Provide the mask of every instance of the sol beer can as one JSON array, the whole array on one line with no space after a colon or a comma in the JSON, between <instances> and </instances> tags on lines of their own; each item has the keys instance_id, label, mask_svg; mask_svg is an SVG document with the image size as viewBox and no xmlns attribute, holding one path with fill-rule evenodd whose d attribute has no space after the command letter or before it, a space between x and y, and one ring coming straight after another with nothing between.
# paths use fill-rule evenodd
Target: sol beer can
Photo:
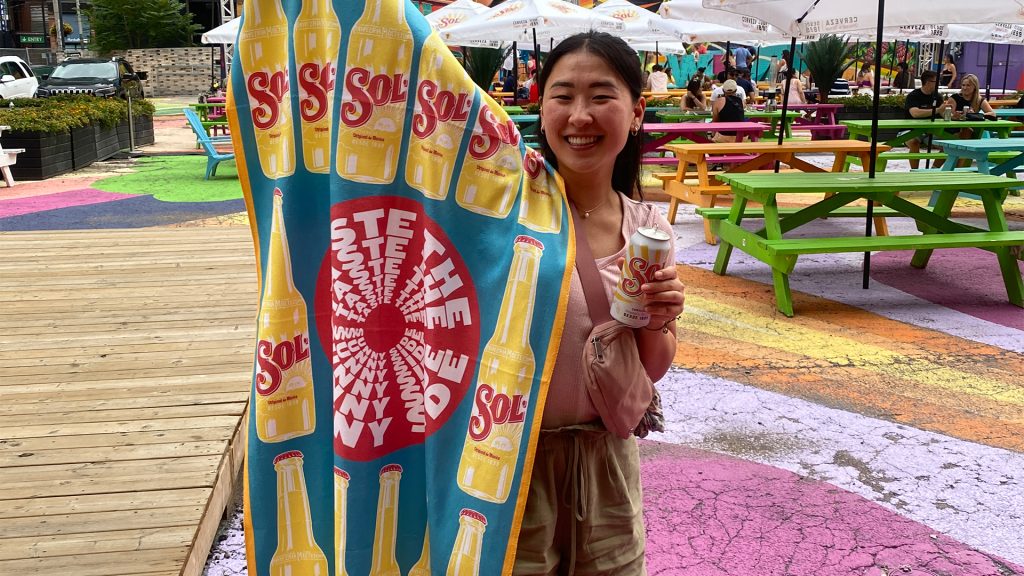
<instances>
[{"instance_id":1,"label":"sol beer can","mask_svg":"<svg viewBox=\"0 0 1024 576\"><path fill-rule=\"evenodd\" d=\"M656 227L640 227L630 238L620 280L614 292L610 312L614 319L631 327L638 328L647 326L650 320L650 314L644 309L641 287L652 280L655 272L666 266L669 256L670 238L667 233Z\"/></svg>"}]
</instances>

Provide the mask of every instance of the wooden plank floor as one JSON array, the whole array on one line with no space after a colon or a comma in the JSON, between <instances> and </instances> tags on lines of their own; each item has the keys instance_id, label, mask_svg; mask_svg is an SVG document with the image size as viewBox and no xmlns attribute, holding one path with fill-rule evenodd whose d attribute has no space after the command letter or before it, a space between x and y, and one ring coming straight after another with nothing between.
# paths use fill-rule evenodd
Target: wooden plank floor
<instances>
[{"instance_id":1,"label":"wooden plank floor","mask_svg":"<svg viewBox=\"0 0 1024 576\"><path fill-rule=\"evenodd\" d=\"M231 497L244 452L244 426L249 388L258 293L251 239L248 227L221 227L0 233L0 487L0 575L32 574L90 576L201 574L219 522Z\"/></svg>"}]
</instances>

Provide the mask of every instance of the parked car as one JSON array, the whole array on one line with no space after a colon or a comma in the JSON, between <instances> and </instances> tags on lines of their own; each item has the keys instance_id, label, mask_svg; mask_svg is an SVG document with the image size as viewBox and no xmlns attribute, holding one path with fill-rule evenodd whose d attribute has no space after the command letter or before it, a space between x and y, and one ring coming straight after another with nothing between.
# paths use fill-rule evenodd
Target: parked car
<instances>
[{"instance_id":1,"label":"parked car","mask_svg":"<svg viewBox=\"0 0 1024 576\"><path fill-rule=\"evenodd\" d=\"M22 59L16 56L0 56L0 97L5 99L18 98L30 98L34 96L39 82L31 69Z\"/></svg>"},{"instance_id":2,"label":"parked car","mask_svg":"<svg viewBox=\"0 0 1024 576\"><path fill-rule=\"evenodd\" d=\"M35 95L42 97L64 94L87 94L104 97L118 97L125 98L130 94L132 98L144 98L144 91L141 81L146 79L147 72L135 72L131 65L122 58L105 59L89 58L76 58L66 60L60 63L45 80L40 83Z\"/></svg>"},{"instance_id":3,"label":"parked car","mask_svg":"<svg viewBox=\"0 0 1024 576\"><path fill-rule=\"evenodd\" d=\"M31 65L31 69L33 73L39 81L45 80L51 74L55 67L54 65L44 64L46 65Z\"/></svg>"}]
</instances>

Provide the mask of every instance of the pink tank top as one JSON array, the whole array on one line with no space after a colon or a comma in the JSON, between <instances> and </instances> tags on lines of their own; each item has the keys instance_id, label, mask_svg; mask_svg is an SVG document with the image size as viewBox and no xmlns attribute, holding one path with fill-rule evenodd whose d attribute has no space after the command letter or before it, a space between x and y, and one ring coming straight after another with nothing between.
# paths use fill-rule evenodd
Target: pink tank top
<instances>
[{"instance_id":1,"label":"pink tank top","mask_svg":"<svg viewBox=\"0 0 1024 576\"><path fill-rule=\"evenodd\" d=\"M568 303L565 322L542 419L542 429L552 429L572 425L598 421L600 417L589 398L582 375L582 350L593 327L582 287L577 273L574 268L570 282ZM671 239L670 253L675 264L675 236L668 222L657 209L650 205L635 201L622 196L623 218L621 234L624 240L624 248L617 253L595 260L609 299L620 276L620 270L616 265L617 259L625 256L625 243L639 226L656 226L668 233Z\"/></svg>"}]
</instances>

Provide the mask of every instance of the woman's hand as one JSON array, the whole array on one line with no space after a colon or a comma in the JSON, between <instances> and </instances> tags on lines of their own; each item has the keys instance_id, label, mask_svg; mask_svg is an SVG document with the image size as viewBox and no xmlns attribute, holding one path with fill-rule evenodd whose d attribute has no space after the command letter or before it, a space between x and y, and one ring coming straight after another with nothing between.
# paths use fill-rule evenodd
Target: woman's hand
<instances>
[{"instance_id":1,"label":"woman's hand","mask_svg":"<svg viewBox=\"0 0 1024 576\"><path fill-rule=\"evenodd\" d=\"M648 328L655 329L660 328L683 313L685 299L684 286L678 278L675 266L656 271L651 281L641 286L645 308L651 316Z\"/></svg>"}]
</instances>

